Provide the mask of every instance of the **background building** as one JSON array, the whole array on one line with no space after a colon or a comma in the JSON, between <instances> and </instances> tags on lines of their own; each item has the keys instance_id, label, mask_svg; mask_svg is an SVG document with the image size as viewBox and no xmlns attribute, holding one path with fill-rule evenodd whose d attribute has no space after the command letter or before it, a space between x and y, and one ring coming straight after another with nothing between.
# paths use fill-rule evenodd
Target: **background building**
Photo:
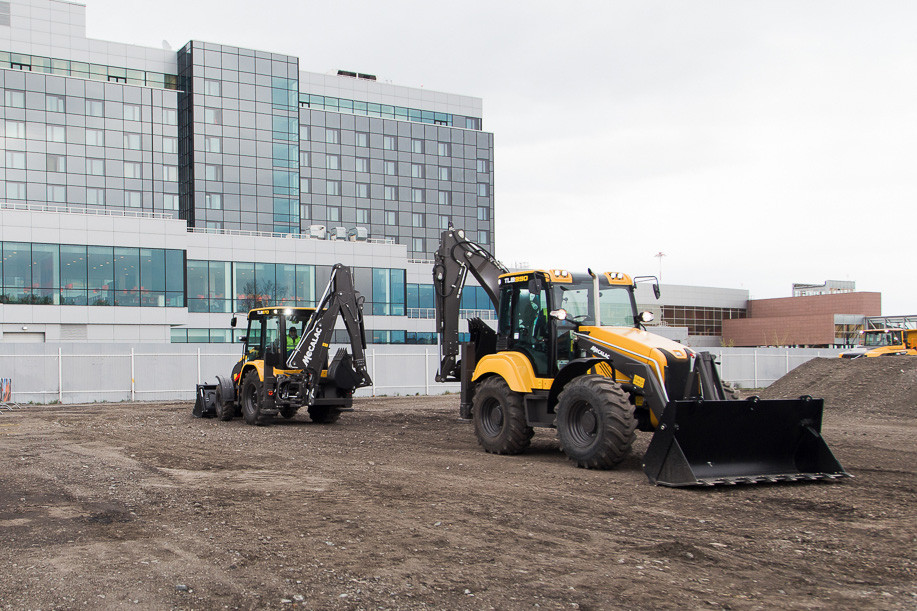
<instances>
[{"instance_id":1,"label":"background building","mask_svg":"<svg viewBox=\"0 0 917 611\"><path fill-rule=\"evenodd\" d=\"M793 297L797 297L826 294L845 293L855 292L855 281L846 281L828 280L821 284L793 283L792 290Z\"/></svg>"},{"instance_id":2,"label":"background building","mask_svg":"<svg viewBox=\"0 0 917 611\"><path fill-rule=\"evenodd\" d=\"M85 38L86 6L59 0L0 1L0 127L4 144L0 183L0 337L4 341L230 341L229 315L268 301L310 306L324 286L331 265L340 262L354 267L358 288L366 298L370 339L379 343L432 342L433 322L426 309L431 291L429 258L450 219L477 241L493 249L493 135L482 131L481 99L382 83L371 76L345 72L329 75L301 71L297 57L191 40L177 52ZM477 308L477 289L471 288L465 306Z\"/></svg>"},{"instance_id":3,"label":"background building","mask_svg":"<svg viewBox=\"0 0 917 611\"><path fill-rule=\"evenodd\" d=\"M726 345L749 346L841 347L855 344L859 331L864 328L866 317L879 316L881 312L881 294L873 292L815 294L809 296L754 300L748 301L747 316L743 319L723 321L723 340Z\"/></svg>"},{"instance_id":4,"label":"background building","mask_svg":"<svg viewBox=\"0 0 917 611\"><path fill-rule=\"evenodd\" d=\"M432 250L432 240L449 218L492 248L493 184L493 136L482 130L481 99L380 83L369 75L328 75L300 72L297 57L193 41L177 52L85 38L85 6L58 0L12 0L6 24L0 20L0 65L2 72L5 155L1 190L9 202L48 203L112 210L138 210L178 216L197 228L299 233L318 223L329 228L363 226L370 237L390 237L421 258Z\"/></svg>"}]
</instances>

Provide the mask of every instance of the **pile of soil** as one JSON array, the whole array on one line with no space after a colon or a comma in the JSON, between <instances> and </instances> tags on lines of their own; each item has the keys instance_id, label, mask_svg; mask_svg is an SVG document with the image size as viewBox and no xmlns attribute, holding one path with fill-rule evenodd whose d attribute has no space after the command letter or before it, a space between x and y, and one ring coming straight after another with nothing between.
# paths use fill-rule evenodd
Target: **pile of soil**
<instances>
[{"instance_id":1,"label":"pile of soil","mask_svg":"<svg viewBox=\"0 0 917 611\"><path fill-rule=\"evenodd\" d=\"M914 418L917 414L917 358L909 356L859 358L857 359L819 358L813 359L793 370L760 393L761 399L794 398L804 395L825 399L825 412L837 412L881 415L885 417L902 418Z\"/></svg>"}]
</instances>

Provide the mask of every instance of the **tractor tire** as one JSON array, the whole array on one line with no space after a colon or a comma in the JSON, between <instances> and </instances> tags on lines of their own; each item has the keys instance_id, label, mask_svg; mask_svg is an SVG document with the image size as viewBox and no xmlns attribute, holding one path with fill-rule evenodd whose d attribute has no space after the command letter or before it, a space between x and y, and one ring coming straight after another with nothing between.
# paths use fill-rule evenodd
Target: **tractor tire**
<instances>
[{"instance_id":1,"label":"tractor tire","mask_svg":"<svg viewBox=\"0 0 917 611\"><path fill-rule=\"evenodd\" d=\"M479 444L489 453L514 455L521 453L529 446L534 433L533 428L527 426L524 411L522 394L512 391L501 377L495 376L486 379L476 387L473 400L472 417L474 428Z\"/></svg>"},{"instance_id":2,"label":"tractor tire","mask_svg":"<svg viewBox=\"0 0 917 611\"><path fill-rule=\"evenodd\" d=\"M570 381L560 394L557 409L557 433L561 449L579 467L595 469L609 469L620 463L629 451L635 438L636 420L633 406L621 386L609 378L597 375L585 375Z\"/></svg>"},{"instance_id":3,"label":"tractor tire","mask_svg":"<svg viewBox=\"0 0 917 611\"><path fill-rule=\"evenodd\" d=\"M265 425L271 423L272 416L266 416L261 413L261 399L260 395L262 383L258 375L257 371L251 370L245 377L242 387L242 393L241 400L243 416L246 423L252 425Z\"/></svg>"},{"instance_id":4,"label":"tractor tire","mask_svg":"<svg viewBox=\"0 0 917 611\"><path fill-rule=\"evenodd\" d=\"M214 402L214 405L217 418L222 421L230 421L235 417L236 406L234 401L228 401L224 400L220 387L218 385Z\"/></svg>"},{"instance_id":5,"label":"tractor tire","mask_svg":"<svg viewBox=\"0 0 917 611\"><path fill-rule=\"evenodd\" d=\"M340 410L332 406L321 405L319 406L313 406L308 408L308 413L312 422L320 424L332 424L338 421L341 414Z\"/></svg>"}]
</instances>

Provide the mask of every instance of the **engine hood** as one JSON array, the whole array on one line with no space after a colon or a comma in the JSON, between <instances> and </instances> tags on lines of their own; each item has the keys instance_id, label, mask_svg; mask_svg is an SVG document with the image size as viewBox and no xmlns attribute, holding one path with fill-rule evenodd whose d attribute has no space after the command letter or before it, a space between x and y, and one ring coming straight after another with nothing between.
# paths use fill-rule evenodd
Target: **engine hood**
<instances>
[{"instance_id":1,"label":"engine hood","mask_svg":"<svg viewBox=\"0 0 917 611\"><path fill-rule=\"evenodd\" d=\"M679 343L644 330L630 327L620 327L604 326L600 327L588 326L582 326L579 331L598 341L617 347L633 354L639 355L649 359L665 362L673 358L677 360L688 360L693 353L690 349Z\"/></svg>"}]
</instances>

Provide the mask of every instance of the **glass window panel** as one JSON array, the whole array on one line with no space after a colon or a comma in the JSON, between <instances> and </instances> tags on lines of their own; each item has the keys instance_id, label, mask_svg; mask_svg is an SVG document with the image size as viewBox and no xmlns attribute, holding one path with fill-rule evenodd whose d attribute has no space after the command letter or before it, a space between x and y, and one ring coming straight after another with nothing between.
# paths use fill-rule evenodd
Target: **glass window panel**
<instances>
[{"instance_id":1,"label":"glass window panel","mask_svg":"<svg viewBox=\"0 0 917 611\"><path fill-rule=\"evenodd\" d=\"M114 253L115 301L115 305L126 306L138 306L140 302L140 251L136 248L125 248L115 247Z\"/></svg>"},{"instance_id":2,"label":"glass window panel","mask_svg":"<svg viewBox=\"0 0 917 611\"><path fill-rule=\"evenodd\" d=\"M23 139L26 137L25 126L25 121L7 120L5 122L5 129L4 134L6 138L13 139Z\"/></svg>"},{"instance_id":3,"label":"glass window panel","mask_svg":"<svg viewBox=\"0 0 917 611\"><path fill-rule=\"evenodd\" d=\"M85 112L86 116L99 117L104 117L104 102L101 100L91 99L87 99L85 103Z\"/></svg>"},{"instance_id":4,"label":"glass window panel","mask_svg":"<svg viewBox=\"0 0 917 611\"><path fill-rule=\"evenodd\" d=\"M294 306L296 303L296 266L293 264L276 264L276 287L275 292L277 303L286 306Z\"/></svg>"},{"instance_id":5,"label":"glass window panel","mask_svg":"<svg viewBox=\"0 0 917 611\"><path fill-rule=\"evenodd\" d=\"M405 307L406 293L405 288L406 284L405 280L406 272L402 269L389 269L390 281L390 290L389 294L390 312L392 316L401 316L405 315Z\"/></svg>"},{"instance_id":6,"label":"glass window panel","mask_svg":"<svg viewBox=\"0 0 917 611\"><path fill-rule=\"evenodd\" d=\"M6 197L9 199L26 199L26 183L7 181L6 186Z\"/></svg>"},{"instance_id":7,"label":"glass window panel","mask_svg":"<svg viewBox=\"0 0 917 611\"><path fill-rule=\"evenodd\" d=\"M45 99L46 103L45 110L52 112L65 112L65 98L59 95L47 94Z\"/></svg>"},{"instance_id":8,"label":"glass window panel","mask_svg":"<svg viewBox=\"0 0 917 611\"><path fill-rule=\"evenodd\" d=\"M58 303L60 281L59 258L59 244L32 244L32 275L33 303L47 304Z\"/></svg>"},{"instance_id":9,"label":"glass window panel","mask_svg":"<svg viewBox=\"0 0 917 611\"><path fill-rule=\"evenodd\" d=\"M104 159L90 158L86 158L86 171L88 175L104 176L105 172L104 167L105 162Z\"/></svg>"},{"instance_id":10,"label":"glass window panel","mask_svg":"<svg viewBox=\"0 0 917 611\"><path fill-rule=\"evenodd\" d=\"M104 146L104 130L86 128L85 137L86 145L91 146Z\"/></svg>"},{"instance_id":11,"label":"glass window panel","mask_svg":"<svg viewBox=\"0 0 917 611\"><path fill-rule=\"evenodd\" d=\"M273 304L276 297L275 294L276 281L275 274L275 264L267 263L255 263L256 297L260 306Z\"/></svg>"},{"instance_id":12,"label":"glass window panel","mask_svg":"<svg viewBox=\"0 0 917 611\"><path fill-rule=\"evenodd\" d=\"M114 274L113 257L113 247L88 246L88 275L89 305L113 305Z\"/></svg>"},{"instance_id":13,"label":"glass window panel","mask_svg":"<svg viewBox=\"0 0 917 611\"><path fill-rule=\"evenodd\" d=\"M46 125L46 140L49 142L65 142L65 130L64 126L56 125Z\"/></svg>"},{"instance_id":14,"label":"glass window panel","mask_svg":"<svg viewBox=\"0 0 917 611\"><path fill-rule=\"evenodd\" d=\"M142 306L165 307L165 252L161 249L140 249L140 297Z\"/></svg>"},{"instance_id":15,"label":"glass window panel","mask_svg":"<svg viewBox=\"0 0 917 611\"><path fill-rule=\"evenodd\" d=\"M208 300L209 294L209 265L208 261L190 260L187 263L187 280L188 310L194 312L205 312L209 311L209 304Z\"/></svg>"},{"instance_id":16,"label":"glass window panel","mask_svg":"<svg viewBox=\"0 0 917 611\"><path fill-rule=\"evenodd\" d=\"M180 250L174 250L170 249L165 251L166 287L166 292L184 291L185 286L184 277L184 252Z\"/></svg>"},{"instance_id":17,"label":"glass window panel","mask_svg":"<svg viewBox=\"0 0 917 611\"><path fill-rule=\"evenodd\" d=\"M372 313L375 315L387 315L391 314L390 307L390 281L388 269L380 269L372 268Z\"/></svg>"},{"instance_id":18,"label":"glass window panel","mask_svg":"<svg viewBox=\"0 0 917 611\"><path fill-rule=\"evenodd\" d=\"M136 133L125 133L123 136L123 148L131 150L141 150L141 138L140 134Z\"/></svg>"},{"instance_id":19,"label":"glass window panel","mask_svg":"<svg viewBox=\"0 0 917 611\"><path fill-rule=\"evenodd\" d=\"M255 307L255 294L256 290L255 281L254 264L250 263L233 263L234 278L233 283L233 292L235 297L236 303L234 307L234 311L239 312L247 312Z\"/></svg>"},{"instance_id":20,"label":"glass window panel","mask_svg":"<svg viewBox=\"0 0 917 611\"><path fill-rule=\"evenodd\" d=\"M2 267L3 279L3 301L11 303L27 303L30 299L32 283L31 268L31 243L4 242L3 247L3 263Z\"/></svg>"},{"instance_id":21,"label":"glass window panel","mask_svg":"<svg viewBox=\"0 0 917 611\"><path fill-rule=\"evenodd\" d=\"M5 153L6 169L25 169L26 165L26 156L24 152L20 151L13 151L7 150Z\"/></svg>"},{"instance_id":22,"label":"glass window panel","mask_svg":"<svg viewBox=\"0 0 917 611\"><path fill-rule=\"evenodd\" d=\"M87 271L87 251L86 246L72 245L60 245L60 277L61 303L65 305L86 305Z\"/></svg>"},{"instance_id":23,"label":"glass window panel","mask_svg":"<svg viewBox=\"0 0 917 611\"><path fill-rule=\"evenodd\" d=\"M142 163L138 162L131 162L125 161L123 165L123 173L125 178L142 178Z\"/></svg>"},{"instance_id":24,"label":"glass window panel","mask_svg":"<svg viewBox=\"0 0 917 611\"><path fill-rule=\"evenodd\" d=\"M209 261L209 276L208 293L210 300L209 312L218 312L227 313L231 312L232 296L232 271L230 262L214 261Z\"/></svg>"},{"instance_id":25,"label":"glass window panel","mask_svg":"<svg viewBox=\"0 0 917 611\"><path fill-rule=\"evenodd\" d=\"M315 266L311 265L296 265L296 305L300 307L314 307L316 303Z\"/></svg>"},{"instance_id":26,"label":"glass window panel","mask_svg":"<svg viewBox=\"0 0 917 611\"><path fill-rule=\"evenodd\" d=\"M19 108L24 108L25 104L25 95L23 91L7 89L4 93L4 99L6 107Z\"/></svg>"},{"instance_id":27,"label":"glass window panel","mask_svg":"<svg viewBox=\"0 0 917 611\"><path fill-rule=\"evenodd\" d=\"M424 284L419 286L419 307L424 308L435 308L434 293L434 288L432 284L428 285Z\"/></svg>"},{"instance_id":28,"label":"glass window panel","mask_svg":"<svg viewBox=\"0 0 917 611\"><path fill-rule=\"evenodd\" d=\"M123 104L123 116L124 120L139 121L141 120L141 109L139 105L133 104Z\"/></svg>"}]
</instances>

